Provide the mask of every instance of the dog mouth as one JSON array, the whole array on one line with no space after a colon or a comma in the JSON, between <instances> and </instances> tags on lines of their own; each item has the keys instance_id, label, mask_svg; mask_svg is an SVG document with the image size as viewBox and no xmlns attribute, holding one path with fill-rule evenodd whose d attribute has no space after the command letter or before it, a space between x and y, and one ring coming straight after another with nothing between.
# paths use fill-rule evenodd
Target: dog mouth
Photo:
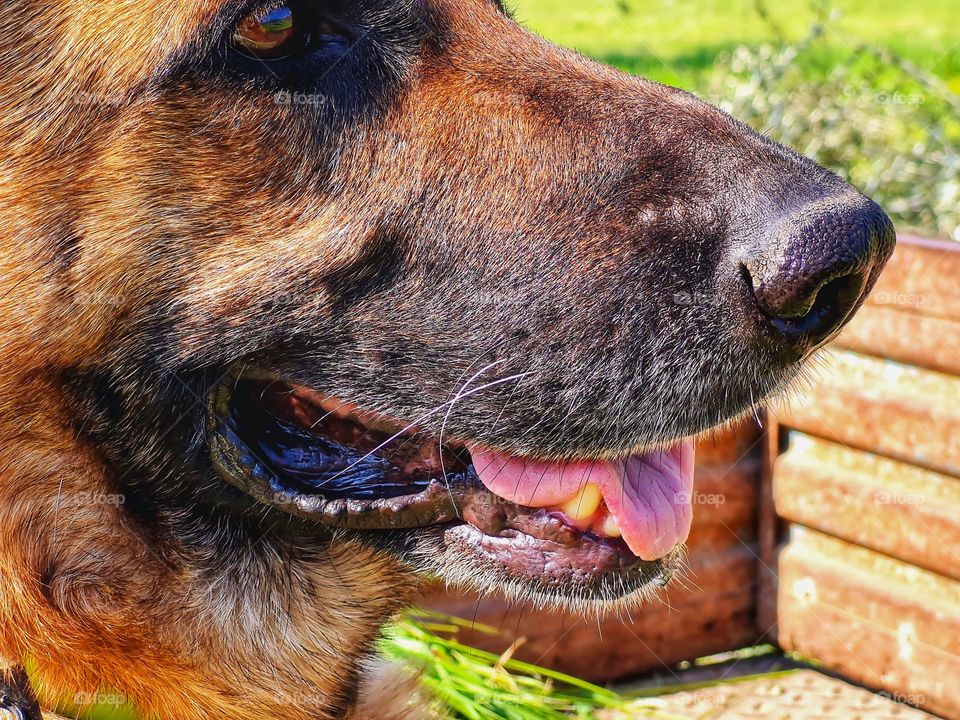
<instances>
[{"instance_id":1,"label":"dog mouth","mask_svg":"<svg viewBox=\"0 0 960 720\"><path fill-rule=\"evenodd\" d=\"M564 461L518 456L468 440L435 436L418 427L282 379L249 373L220 384L209 397L208 434L212 463L223 479L263 503L292 515L330 527L370 531L399 531L428 528L438 533L446 546L471 553L505 579L526 579L551 588L569 583L595 584L612 575L642 577L645 582L666 583L690 529L694 444L689 438L664 448L620 458Z\"/></svg>"}]
</instances>

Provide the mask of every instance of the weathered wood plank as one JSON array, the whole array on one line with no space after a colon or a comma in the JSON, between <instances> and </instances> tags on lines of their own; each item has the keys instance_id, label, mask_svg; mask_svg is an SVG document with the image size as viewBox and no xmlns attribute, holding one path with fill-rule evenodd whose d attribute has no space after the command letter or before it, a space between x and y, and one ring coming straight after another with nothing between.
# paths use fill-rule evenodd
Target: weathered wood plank
<instances>
[{"instance_id":1,"label":"weathered wood plank","mask_svg":"<svg viewBox=\"0 0 960 720\"><path fill-rule=\"evenodd\" d=\"M777 556L773 573L761 573L758 614L761 624L777 620L776 638L785 649L797 650L858 681L951 717L960 717L960 478L960 273L960 245L901 237L898 248L864 308L837 340L838 351L814 375L813 389L796 394L789 409L777 407L771 411L784 426L810 435L791 434L790 449L778 458L771 439L769 497L759 511L764 527L761 544L784 537L784 522L789 539Z\"/></svg>"},{"instance_id":2,"label":"weathered wood plank","mask_svg":"<svg viewBox=\"0 0 960 720\"><path fill-rule=\"evenodd\" d=\"M773 409L779 421L787 426L846 445L874 452L955 476L960 476L960 378L842 351L837 351L826 358L812 389L792 397L789 406Z\"/></svg>"},{"instance_id":3,"label":"weathered wood plank","mask_svg":"<svg viewBox=\"0 0 960 720\"><path fill-rule=\"evenodd\" d=\"M762 447L759 430L753 420L731 429L726 429L710 439L698 443L693 495L691 499L694 511L692 527L688 545L691 549L710 547L717 549L756 541L758 498L758 485L762 459Z\"/></svg>"},{"instance_id":4,"label":"weathered wood plank","mask_svg":"<svg viewBox=\"0 0 960 720\"><path fill-rule=\"evenodd\" d=\"M780 581L777 599L778 626L776 636L781 646L823 661L828 667L864 684L914 699L919 706L950 717L960 717L960 695L957 691L957 680L960 676L960 583L814 531L792 526L790 543L780 553L778 564Z\"/></svg>"},{"instance_id":5,"label":"weathered wood plank","mask_svg":"<svg viewBox=\"0 0 960 720\"><path fill-rule=\"evenodd\" d=\"M712 432L709 436L700 438L697 443L696 457L698 467L715 464L724 467L728 467L742 460L760 457L762 453L761 432L754 417L739 419L734 425Z\"/></svg>"},{"instance_id":6,"label":"weathered wood plank","mask_svg":"<svg viewBox=\"0 0 960 720\"><path fill-rule=\"evenodd\" d=\"M909 236L899 236L897 248L880 277L868 301L872 305L891 307L916 314L960 320L960 244L947 241L921 239Z\"/></svg>"},{"instance_id":7,"label":"weathered wood plank","mask_svg":"<svg viewBox=\"0 0 960 720\"><path fill-rule=\"evenodd\" d=\"M763 440L763 452L758 495L757 540L759 559L757 566L757 628L764 632L776 625L776 612L775 603L767 600L776 597L778 579L776 573L776 561L780 540L780 532L783 522L777 515L773 500L773 491L775 459L779 456L781 435L785 433L772 413L767 411L764 415L764 422L766 430Z\"/></svg>"},{"instance_id":8,"label":"weathered wood plank","mask_svg":"<svg viewBox=\"0 0 960 720\"><path fill-rule=\"evenodd\" d=\"M960 581L960 480L825 441L793 433L788 451L776 461L773 486L775 507L780 516L942 574Z\"/></svg>"},{"instance_id":9,"label":"weathered wood plank","mask_svg":"<svg viewBox=\"0 0 960 720\"><path fill-rule=\"evenodd\" d=\"M760 467L759 460L750 460L731 467L716 466L698 467L695 472L694 489L691 497L694 513L689 546L699 547L698 535L711 533L718 539L711 545L718 547L752 541L756 536L757 490Z\"/></svg>"},{"instance_id":10,"label":"weathered wood plank","mask_svg":"<svg viewBox=\"0 0 960 720\"><path fill-rule=\"evenodd\" d=\"M960 321L914 314L890 307L868 305L862 308L836 341L836 347L894 360L942 372L960 375Z\"/></svg>"}]
</instances>

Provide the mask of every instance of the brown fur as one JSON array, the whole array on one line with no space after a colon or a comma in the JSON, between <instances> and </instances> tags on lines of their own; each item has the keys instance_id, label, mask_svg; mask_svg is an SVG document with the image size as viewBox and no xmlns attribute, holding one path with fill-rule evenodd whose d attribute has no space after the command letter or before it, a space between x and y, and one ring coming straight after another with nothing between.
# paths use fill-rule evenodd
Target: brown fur
<instances>
[{"instance_id":1,"label":"brown fur","mask_svg":"<svg viewBox=\"0 0 960 720\"><path fill-rule=\"evenodd\" d=\"M144 712L166 718L338 717L349 704L357 670L350 659L376 636L380 622L403 604L412 591L394 563L348 541L325 549L326 562L270 566L269 562L225 569L221 576L198 575L191 567L153 551L148 537L126 519L123 507L83 499L117 492L105 462L64 406L63 373L85 367L107 353L119 334L129 333L134 308L163 297L187 272L217 283L193 290L211 308L222 306L217 296L232 281L209 273L229 262L239 267L282 240L294 217L308 208L290 208L267 191L248 191L261 185L260 168L245 162L264 117L238 116L241 127L216 147L236 156L233 164L201 150L165 160L145 186L137 169L186 124L197 128L208 120L203 97L164 107L145 101L134 107L116 106L190 37L216 3L137 3L15 2L4 7L4 17L30 17L27 38L3 39L4 69L0 129L6 141L0 212L5 224L0 319L0 553L5 587L0 595L0 653L12 665L28 657L42 670L43 686L35 688L43 705L107 688L133 699ZM170 231L192 236L191 222L217 226L219 237L234 236L232 246L207 245L164 260L150 239ZM167 207L181 206L186 216L174 219L149 215L157 200L172 192ZM234 572L243 574L249 590L236 590Z\"/></svg>"},{"instance_id":2,"label":"brown fur","mask_svg":"<svg viewBox=\"0 0 960 720\"><path fill-rule=\"evenodd\" d=\"M554 456L606 455L696 432L737 414L794 377L797 363L774 357L729 329L749 322L741 305L679 307L668 298L717 276L718 295L742 278L719 262L746 244L757 217L845 188L840 181L679 91L620 75L524 32L488 0L365 1L348 10L381 29L360 53L377 54L376 73L355 57L308 78L322 90L319 109L280 103L270 73L246 79L215 51L234 1L6 0L0 42L0 441L0 660L13 669L29 659L44 681L34 689L44 709L65 697L109 689L166 719L341 718L356 704L357 719L416 718L406 678L363 668L381 625L409 601L418 586L411 560L357 533L314 537L219 486L202 446L205 393L230 365L246 358L317 381L334 394L405 419L445 401L487 351L501 359L496 375L530 369L537 379L461 402L446 429L455 437L479 437L503 447ZM650 329L666 322L689 341L684 347L652 347ZM415 544L414 558L441 557L453 567L462 553ZM349 65L354 75L328 88L322 84ZM653 367L649 385L632 381L637 368ZM668 373L650 360L677 355ZM450 577L468 577L473 566L457 565ZM748 178L749 191L730 186L729 178Z\"/></svg>"}]
</instances>

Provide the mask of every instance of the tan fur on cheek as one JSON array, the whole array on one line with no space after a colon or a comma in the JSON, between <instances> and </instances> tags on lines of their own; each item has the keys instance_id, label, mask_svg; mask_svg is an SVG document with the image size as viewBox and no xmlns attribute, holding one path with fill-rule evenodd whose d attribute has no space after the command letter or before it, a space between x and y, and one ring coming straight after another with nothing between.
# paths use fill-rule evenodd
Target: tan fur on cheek
<instances>
[{"instance_id":1,"label":"tan fur on cheek","mask_svg":"<svg viewBox=\"0 0 960 720\"><path fill-rule=\"evenodd\" d=\"M57 408L33 403L36 414L27 416L23 405L0 419L0 525L0 561L4 568L4 591L0 596L0 656L12 664L28 658L36 665L44 683L35 689L44 707L54 707L61 699L108 690L136 701L141 708L165 718L197 720L213 717L241 720L274 716L301 720L340 717L334 703L354 680L343 660L373 640L380 622L405 599L396 567L352 543L337 544L326 550L327 564L297 561L300 551L278 546L275 553L209 574L163 557L125 521L122 498L115 497L95 456L60 424ZM24 382L20 389L26 397L56 397L41 385Z\"/></svg>"}]
</instances>

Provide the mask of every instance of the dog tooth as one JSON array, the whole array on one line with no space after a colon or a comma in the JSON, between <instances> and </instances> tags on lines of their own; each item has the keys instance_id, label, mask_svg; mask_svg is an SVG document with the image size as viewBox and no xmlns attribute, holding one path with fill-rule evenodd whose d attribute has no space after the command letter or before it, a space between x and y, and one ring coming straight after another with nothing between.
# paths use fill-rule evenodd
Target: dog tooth
<instances>
[{"instance_id":1,"label":"dog tooth","mask_svg":"<svg viewBox=\"0 0 960 720\"><path fill-rule=\"evenodd\" d=\"M613 538L620 537L622 534L616 519L613 515L608 514L603 520L600 532L603 536Z\"/></svg>"},{"instance_id":2,"label":"dog tooth","mask_svg":"<svg viewBox=\"0 0 960 720\"><path fill-rule=\"evenodd\" d=\"M574 497L564 503L561 507L562 511L571 519L577 521L584 520L592 516L596 511L599 506L601 499L601 494L598 486L592 483L586 483Z\"/></svg>"}]
</instances>

